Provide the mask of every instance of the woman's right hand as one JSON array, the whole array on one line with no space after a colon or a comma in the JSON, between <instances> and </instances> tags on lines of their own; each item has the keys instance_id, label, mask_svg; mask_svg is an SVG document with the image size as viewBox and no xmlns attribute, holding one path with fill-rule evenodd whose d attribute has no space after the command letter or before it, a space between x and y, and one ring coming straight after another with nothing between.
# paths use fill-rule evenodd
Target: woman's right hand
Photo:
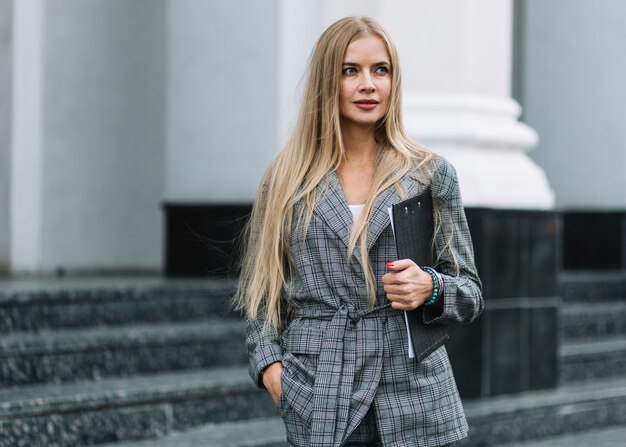
<instances>
[{"instance_id":1,"label":"woman's right hand","mask_svg":"<svg viewBox=\"0 0 626 447\"><path fill-rule=\"evenodd\" d=\"M277 406L279 398L282 393L281 381L283 370L283 366L281 362L275 362L270 365L264 369L262 378L263 384L268 391L275 405Z\"/></svg>"}]
</instances>

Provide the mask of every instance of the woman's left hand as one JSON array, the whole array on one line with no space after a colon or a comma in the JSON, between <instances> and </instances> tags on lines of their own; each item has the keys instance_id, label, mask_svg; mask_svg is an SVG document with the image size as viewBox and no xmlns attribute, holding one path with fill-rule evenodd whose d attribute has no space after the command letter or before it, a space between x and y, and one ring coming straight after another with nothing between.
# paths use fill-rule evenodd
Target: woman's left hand
<instances>
[{"instance_id":1,"label":"woman's left hand","mask_svg":"<svg viewBox=\"0 0 626 447\"><path fill-rule=\"evenodd\" d=\"M404 259L386 263L387 268L392 271L382 276L382 280L387 297L391 302L391 306L393 309L409 311L417 308L429 300L433 292L433 281L431 275L423 270L409 259Z\"/></svg>"}]
</instances>

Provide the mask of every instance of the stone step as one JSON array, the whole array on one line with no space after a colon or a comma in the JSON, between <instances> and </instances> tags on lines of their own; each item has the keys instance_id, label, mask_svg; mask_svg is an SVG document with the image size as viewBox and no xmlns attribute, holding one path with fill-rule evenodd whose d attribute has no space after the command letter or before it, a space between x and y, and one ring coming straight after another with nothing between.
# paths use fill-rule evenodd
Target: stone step
<instances>
[{"instance_id":1,"label":"stone step","mask_svg":"<svg viewBox=\"0 0 626 447\"><path fill-rule=\"evenodd\" d=\"M606 427L598 429L587 430L581 433L567 434L552 436L538 440L509 444L502 447L561 447L584 446L611 447L624 447L626 438L626 426Z\"/></svg>"},{"instance_id":2,"label":"stone step","mask_svg":"<svg viewBox=\"0 0 626 447\"><path fill-rule=\"evenodd\" d=\"M461 446L499 446L508 443L540 438L596 428L614 426L626 424L626 377L622 376L618 379L563 386L553 390L537 391L516 395L488 398L465 402L464 406L470 427L469 437L456 445Z\"/></svg>"},{"instance_id":3,"label":"stone step","mask_svg":"<svg viewBox=\"0 0 626 447\"><path fill-rule=\"evenodd\" d=\"M594 428L614 426L626 423L626 378L616 380L562 387L558 389L524 393L520 395L503 396L465 401L464 405L470 428L469 437L456 445L463 446L500 446L507 443L535 439ZM176 432L162 438L145 441L110 444L105 447L227 447L277 447L285 445L284 430L280 417L268 418L206 425L186 432Z\"/></svg>"},{"instance_id":4,"label":"stone step","mask_svg":"<svg viewBox=\"0 0 626 447\"><path fill-rule=\"evenodd\" d=\"M242 321L210 319L192 322L151 324L56 331L41 331L37 333L14 333L0 336L0 387L91 379L110 376L128 376L139 373L192 369L247 363L244 339L244 330Z\"/></svg>"},{"instance_id":5,"label":"stone step","mask_svg":"<svg viewBox=\"0 0 626 447\"><path fill-rule=\"evenodd\" d=\"M622 301L626 298L626 272L567 272L559 274L558 283L558 295L562 298L564 302L576 302L587 303L600 301L607 301L611 302Z\"/></svg>"},{"instance_id":6,"label":"stone step","mask_svg":"<svg viewBox=\"0 0 626 447\"><path fill-rule=\"evenodd\" d=\"M231 367L188 372L136 376L126 379L109 379L68 384L27 386L0 392L0 447L23 445L34 446L59 446L68 447L161 437L173 432L185 430L205 424L276 416L276 410L267 393L255 388L245 368Z\"/></svg>"},{"instance_id":7,"label":"stone step","mask_svg":"<svg viewBox=\"0 0 626 447\"><path fill-rule=\"evenodd\" d=\"M563 341L573 341L577 339L586 338L586 339L607 337L626 336L626 300L625 302L603 303L566 304L559 310L559 319L560 333Z\"/></svg>"},{"instance_id":8,"label":"stone step","mask_svg":"<svg viewBox=\"0 0 626 447\"><path fill-rule=\"evenodd\" d=\"M283 447L287 446L284 424L279 417L230 422L218 424L208 424L202 427L183 432L176 432L161 439L155 439L109 444L104 445L100 447L203 447L207 446L216 447Z\"/></svg>"},{"instance_id":9,"label":"stone step","mask_svg":"<svg viewBox=\"0 0 626 447\"><path fill-rule=\"evenodd\" d=\"M179 321L215 316L234 315L229 309L229 299L234 293L236 282L232 279L191 279L177 280L161 278L112 278L88 278L49 280L12 280L0 281L0 334L15 331L34 331L47 329L70 328L150 322Z\"/></svg>"},{"instance_id":10,"label":"stone step","mask_svg":"<svg viewBox=\"0 0 626 447\"><path fill-rule=\"evenodd\" d=\"M561 384L590 381L612 377L626 377L626 336L607 338L602 340L580 341L563 343L559 352L559 379Z\"/></svg>"}]
</instances>

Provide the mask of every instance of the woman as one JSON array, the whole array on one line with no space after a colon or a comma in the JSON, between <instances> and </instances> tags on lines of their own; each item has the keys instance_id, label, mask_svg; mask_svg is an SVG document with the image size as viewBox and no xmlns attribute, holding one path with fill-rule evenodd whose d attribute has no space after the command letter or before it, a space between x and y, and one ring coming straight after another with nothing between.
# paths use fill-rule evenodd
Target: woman
<instances>
[{"instance_id":1,"label":"woman","mask_svg":"<svg viewBox=\"0 0 626 447\"><path fill-rule=\"evenodd\" d=\"M400 71L395 47L386 31L370 17L348 17L334 23L322 34L312 54L302 106L292 138L265 173L251 217L237 298L240 308L245 309L250 372L255 383L269 392L285 423L289 445L308 446L371 445L400 446L445 446L467 436L467 425L445 348L441 346L421 362L409 357L405 322L402 311L422 307L425 324L473 320L482 310L481 286L474 264L472 247L454 169L449 163L409 139L402 125ZM387 208L431 186L435 219L436 272L407 260L395 260L396 249Z\"/></svg>"}]
</instances>

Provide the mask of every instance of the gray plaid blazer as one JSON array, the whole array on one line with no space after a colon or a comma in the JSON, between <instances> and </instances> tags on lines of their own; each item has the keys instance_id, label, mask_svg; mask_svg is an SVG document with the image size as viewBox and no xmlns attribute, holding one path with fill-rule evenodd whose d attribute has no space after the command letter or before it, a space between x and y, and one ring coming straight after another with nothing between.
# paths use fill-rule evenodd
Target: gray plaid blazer
<instances>
[{"instance_id":1,"label":"gray plaid blazer","mask_svg":"<svg viewBox=\"0 0 626 447\"><path fill-rule=\"evenodd\" d=\"M262 388L261 373L271 363L281 361L284 366L278 409L285 423L289 444L299 446L341 446L373 406L378 431L385 446L440 446L466 437L468 427L445 348L441 346L421 362L409 358L404 313L390 309L380 278L387 272L384 262L396 259L396 249L387 208L401 199L394 187L387 189L377 198L370 220L367 244L378 287L376 310L367 312L365 278L358 253L349 263L346 256L349 234L353 221L336 174L332 170L318 187L318 201L306 236L296 229L292 232L291 247L297 273L284 285L284 296L294 309L294 315L277 341L262 332L262 320L246 320L246 326L251 378ZM450 163L438 156L433 163L432 197L442 211L442 232L454 231L452 241L461 273L455 274L452 260L444 250L441 262L434 267L442 274L444 284L443 306L423 308L424 323L471 322L483 309L481 286L474 263L473 251L455 171ZM399 182L409 198L420 193L425 187L410 172ZM441 233L436 235L435 248L441 252L445 241Z\"/></svg>"}]
</instances>

